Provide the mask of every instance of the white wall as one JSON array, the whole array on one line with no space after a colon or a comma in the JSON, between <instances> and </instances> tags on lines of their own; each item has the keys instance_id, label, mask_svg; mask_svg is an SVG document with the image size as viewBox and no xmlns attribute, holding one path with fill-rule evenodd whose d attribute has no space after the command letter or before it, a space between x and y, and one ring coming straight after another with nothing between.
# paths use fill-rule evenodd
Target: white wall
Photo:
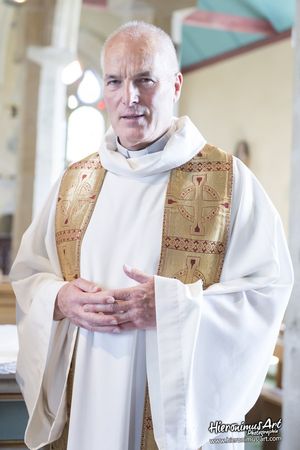
<instances>
[{"instance_id":1,"label":"white wall","mask_svg":"<svg viewBox=\"0 0 300 450\"><path fill-rule=\"evenodd\" d=\"M180 115L188 114L209 142L233 153L238 141L247 140L250 146L251 158L251 168L267 191L282 217L286 231L288 227L290 158L292 129L291 124L292 113L293 55L290 39L281 41L187 74L184 77L184 85L179 109Z\"/></svg>"},{"instance_id":2,"label":"white wall","mask_svg":"<svg viewBox=\"0 0 300 450\"><path fill-rule=\"evenodd\" d=\"M0 221L1 223L1 215L14 214L16 200L15 195L17 167L17 156L20 128L20 112L22 77L22 61L20 57L21 50L20 33L18 32L20 25L20 15L7 6L1 4L0 12L7 21L0 31L0 36L1 44L5 44L5 51L1 52L0 59L1 74L0 81L0 188ZM0 232L3 231L0 224Z\"/></svg>"}]
</instances>

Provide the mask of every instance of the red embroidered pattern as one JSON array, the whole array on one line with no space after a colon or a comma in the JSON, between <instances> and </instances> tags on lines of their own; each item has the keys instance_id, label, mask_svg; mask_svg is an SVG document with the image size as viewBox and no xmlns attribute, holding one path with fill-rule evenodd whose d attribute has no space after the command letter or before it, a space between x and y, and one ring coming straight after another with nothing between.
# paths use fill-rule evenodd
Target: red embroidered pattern
<instances>
[{"instance_id":1,"label":"red embroidered pattern","mask_svg":"<svg viewBox=\"0 0 300 450\"><path fill-rule=\"evenodd\" d=\"M82 235L82 230L80 229L65 229L67 230L63 230L56 233L56 241L59 245L60 244L64 242L80 240Z\"/></svg>"},{"instance_id":2,"label":"red embroidered pattern","mask_svg":"<svg viewBox=\"0 0 300 450\"><path fill-rule=\"evenodd\" d=\"M100 159L98 154L95 158L84 160L77 162L71 165L68 169L68 170L81 169L96 169L101 167Z\"/></svg>"},{"instance_id":3,"label":"red embroidered pattern","mask_svg":"<svg viewBox=\"0 0 300 450\"><path fill-rule=\"evenodd\" d=\"M231 163L229 162L215 161L209 161L205 162L201 161L198 162L194 160L191 161L177 168L177 170L179 170L185 172L201 172L205 171L209 172L216 171L230 171L231 167Z\"/></svg>"},{"instance_id":4,"label":"red embroidered pattern","mask_svg":"<svg viewBox=\"0 0 300 450\"><path fill-rule=\"evenodd\" d=\"M220 241L199 240L195 240L186 238L182 238L174 236L166 236L163 241L164 246L169 249L185 251L196 253L217 254L222 254L224 251L224 243Z\"/></svg>"},{"instance_id":5,"label":"red embroidered pattern","mask_svg":"<svg viewBox=\"0 0 300 450\"><path fill-rule=\"evenodd\" d=\"M151 416L147 416L146 418L145 416L146 423L145 425L147 430L153 430L153 427L152 420Z\"/></svg>"}]
</instances>

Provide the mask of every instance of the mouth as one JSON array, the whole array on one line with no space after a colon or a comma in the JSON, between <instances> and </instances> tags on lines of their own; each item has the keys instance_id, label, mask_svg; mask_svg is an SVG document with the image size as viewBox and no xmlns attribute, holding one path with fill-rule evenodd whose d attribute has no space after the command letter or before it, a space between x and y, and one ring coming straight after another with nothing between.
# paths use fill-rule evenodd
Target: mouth
<instances>
[{"instance_id":1,"label":"mouth","mask_svg":"<svg viewBox=\"0 0 300 450\"><path fill-rule=\"evenodd\" d=\"M145 116L143 115L145 114L129 114L127 115L123 115L122 114L121 119L130 120L137 120Z\"/></svg>"}]
</instances>

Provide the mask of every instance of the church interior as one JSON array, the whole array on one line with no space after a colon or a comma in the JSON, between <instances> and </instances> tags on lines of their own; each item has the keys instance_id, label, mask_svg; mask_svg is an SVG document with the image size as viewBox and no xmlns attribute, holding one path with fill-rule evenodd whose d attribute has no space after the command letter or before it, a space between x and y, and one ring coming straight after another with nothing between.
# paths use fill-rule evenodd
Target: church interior
<instances>
[{"instance_id":1,"label":"church interior","mask_svg":"<svg viewBox=\"0 0 300 450\"><path fill-rule=\"evenodd\" d=\"M295 272L295 287L278 339L263 388L257 402L245 418L249 424L270 418L275 421L283 419L279 439L245 444L246 450L299 450L300 404L300 308L297 302L299 295L300 205L300 0L164 0L0 0L0 303L0 449L27 449L23 440L27 417L24 401L15 380L16 358L18 347L15 313L15 300L9 279L9 271L24 232L42 206L52 185L69 164L97 150L109 123L103 96L103 83L100 64L101 49L107 36L120 25L130 20L141 20L155 24L171 35L177 51L184 80L182 93L174 113L178 116L189 116L209 142L240 158L254 173L279 211L289 243Z\"/></svg>"}]
</instances>

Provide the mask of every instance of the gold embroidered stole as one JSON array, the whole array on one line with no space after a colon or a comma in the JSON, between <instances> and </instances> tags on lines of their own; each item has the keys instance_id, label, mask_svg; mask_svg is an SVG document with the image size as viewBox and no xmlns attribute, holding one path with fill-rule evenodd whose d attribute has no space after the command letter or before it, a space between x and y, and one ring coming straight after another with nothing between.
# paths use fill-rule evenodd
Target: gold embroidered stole
<instances>
[{"instance_id":1,"label":"gold embroidered stole","mask_svg":"<svg viewBox=\"0 0 300 450\"><path fill-rule=\"evenodd\" d=\"M99 155L95 153L84 159L71 165L66 171L62 179L58 196L55 221L56 241L57 248L61 269L65 280L70 281L80 277L80 253L82 240L95 206L105 175L105 169L100 165Z\"/></svg>"},{"instance_id":2,"label":"gold embroidered stole","mask_svg":"<svg viewBox=\"0 0 300 450\"><path fill-rule=\"evenodd\" d=\"M161 253L158 274L162 276L176 278L185 283L192 283L202 278L204 289L219 281L224 259L229 227L231 199L232 175L232 156L208 144L191 160L171 172L166 196L164 214ZM105 176L105 172L96 153L81 161L70 166L63 177L59 193L56 214L56 240L58 253L64 279L70 281L80 276L80 251L82 239L89 222ZM145 401L141 450L158 450L154 438L148 392ZM66 450L68 422L62 436L50 447L54 450ZM71 392L69 387L69 404Z\"/></svg>"},{"instance_id":3,"label":"gold embroidered stole","mask_svg":"<svg viewBox=\"0 0 300 450\"><path fill-rule=\"evenodd\" d=\"M166 277L177 278L187 285L202 278L204 289L219 281L225 254L230 216L232 176L232 157L224 152L207 144L202 151L189 162L172 171L167 191L164 216L162 247L158 274Z\"/></svg>"}]
</instances>

